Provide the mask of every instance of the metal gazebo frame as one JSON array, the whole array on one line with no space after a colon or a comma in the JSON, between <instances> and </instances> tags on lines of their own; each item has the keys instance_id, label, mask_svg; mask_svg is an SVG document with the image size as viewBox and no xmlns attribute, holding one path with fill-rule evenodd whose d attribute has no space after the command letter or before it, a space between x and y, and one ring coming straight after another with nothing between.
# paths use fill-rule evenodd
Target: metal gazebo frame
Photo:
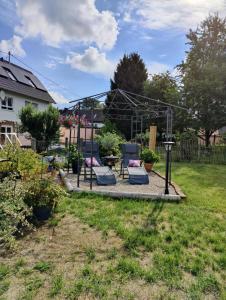
<instances>
[{"instance_id":1,"label":"metal gazebo frame","mask_svg":"<svg viewBox=\"0 0 226 300\"><path fill-rule=\"evenodd\" d=\"M131 139L132 141L135 132L137 133L140 122L140 134L143 130L143 118L153 119L166 117L166 141L172 141L173 108L187 109L176 105L170 104L160 100L151 98L131 92L119 89L113 89L115 90L108 91L78 99L70 101L70 103L76 103L67 109L72 111L72 115L77 115L78 119L77 138L77 148L80 153L81 151L81 137L80 133L81 127L81 103L87 99L100 101L107 96L112 95L111 103L105 110L105 115L111 119L130 120L131 122ZM91 112L91 123L85 125L85 141L87 141L86 136L86 130L87 128L91 129L91 139L87 139L91 141L91 166L93 163L93 154L94 124L95 120L94 107L94 101L93 101L90 108ZM78 161L77 188L80 184L80 161ZM90 172L90 190L92 190L93 184L93 171L91 167ZM116 102L117 96L120 96L121 102L117 101ZM69 146L71 143L71 129L70 131L70 135ZM171 166L170 171L169 182L171 179ZM115 114L111 112L115 110ZM135 131L134 128L134 123L135 125Z\"/></svg>"}]
</instances>

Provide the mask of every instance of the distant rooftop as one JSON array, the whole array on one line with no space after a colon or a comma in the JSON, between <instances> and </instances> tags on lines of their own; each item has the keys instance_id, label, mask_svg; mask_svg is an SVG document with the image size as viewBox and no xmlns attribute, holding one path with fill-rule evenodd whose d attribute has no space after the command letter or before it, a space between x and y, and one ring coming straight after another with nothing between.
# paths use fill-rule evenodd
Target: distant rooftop
<instances>
[{"instance_id":1,"label":"distant rooftop","mask_svg":"<svg viewBox=\"0 0 226 300\"><path fill-rule=\"evenodd\" d=\"M10 62L7 61L0 57L0 90L2 89L6 91L14 92L15 93L20 94L51 103L55 103L55 102L39 79L30 71Z\"/></svg>"}]
</instances>

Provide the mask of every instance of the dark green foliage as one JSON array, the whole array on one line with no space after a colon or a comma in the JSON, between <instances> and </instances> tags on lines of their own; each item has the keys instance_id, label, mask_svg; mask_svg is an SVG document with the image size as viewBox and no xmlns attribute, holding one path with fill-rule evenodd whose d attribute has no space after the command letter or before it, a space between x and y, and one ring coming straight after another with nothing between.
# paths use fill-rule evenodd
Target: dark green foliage
<instances>
[{"instance_id":1,"label":"dark green foliage","mask_svg":"<svg viewBox=\"0 0 226 300\"><path fill-rule=\"evenodd\" d=\"M167 103L180 106L184 106L184 102L183 100L181 91L177 81L169 72L165 72L167 73L157 74L153 75L151 79L145 82L144 92L147 97L155 99L158 99ZM173 131L182 131L189 126L188 113L184 110L173 108L174 119L173 120ZM150 121L158 126L158 133L161 135L166 129L166 118L159 118Z\"/></svg>"},{"instance_id":2,"label":"dark green foliage","mask_svg":"<svg viewBox=\"0 0 226 300\"><path fill-rule=\"evenodd\" d=\"M82 153L79 152L76 145L72 144L69 147L69 161L70 163L75 162L79 161L78 160L79 158L82 163Z\"/></svg>"},{"instance_id":3,"label":"dark green foliage","mask_svg":"<svg viewBox=\"0 0 226 300\"><path fill-rule=\"evenodd\" d=\"M113 123L109 120L105 120L104 125L98 132L98 135L102 135L102 136L106 134L107 133L117 133L118 135L122 135L121 134L115 123Z\"/></svg>"},{"instance_id":4,"label":"dark green foliage","mask_svg":"<svg viewBox=\"0 0 226 300\"><path fill-rule=\"evenodd\" d=\"M118 88L126 91L133 92L139 94L143 94L144 84L148 77L147 70L143 61L140 56L136 53L132 53L129 55L124 55L118 64L115 72L113 80L111 80L111 90ZM116 109L109 108L113 100L114 94L108 96L106 100L105 114L117 127L125 136L128 140L130 137L130 130L131 124L130 120L126 120L125 114L132 115L132 110L125 111L119 110L125 108L125 101L123 97L119 95L115 97L114 102L116 105Z\"/></svg>"},{"instance_id":5,"label":"dark green foliage","mask_svg":"<svg viewBox=\"0 0 226 300\"><path fill-rule=\"evenodd\" d=\"M144 148L141 153L141 159L146 163L154 163L159 162L160 158L155 152L147 148Z\"/></svg>"},{"instance_id":6,"label":"dark green foliage","mask_svg":"<svg viewBox=\"0 0 226 300\"><path fill-rule=\"evenodd\" d=\"M42 179L38 178L38 179L30 181L24 183L24 194L23 199L26 204L30 207L34 207L47 206L47 207L54 208L57 204L63 197L67 195L65 191L56 183L51 179Z\"/></svg>"},{"instance_id":7,"label":"dark green foliage","mask_svg":"<svg viewBox=\"0 0 226 300\"><path fill-rule=\"evenodd\" d=\"M0 243L1 247L3 246L8 247L13 246L15 239L15 233L22 232L25 228L30 226L27 219L31 215L31 211L27 205L23 202L24 196L24 191L21 189L16 189L16 183L14 178L8 178L0 183ZM0 280L1 278L1 274L3 274L4 268L0 268Z\"/></svg>"},{"instance_id":8,"label":"dark green foliage","mask_svg":"<svg viewBox=\"0 0 226 300\"><path fill-rule=\"evenodd\" d=\"M116 133L112 132L114 133L109 132L102 135L97 135L95 138L98 143L100 147L100 152L101 156L113 155L117 155L120 156L120 146L124 141L124 140L121 136Z\"/></svg>"},{"instance_id":9,"label":"dark green foliage","mask_svg":"<svg viewBox=\"0 0 226 300\"><path fill-rule=\"evenodd\" d=\"M184 87L184 93L186 101L186 104L189 108L193 117L192 126L197 130L203 129L205 136L205 140L206 146L208 146L210 137L214 131L220 128L226 124L225 118L226 110L226 51L226 19L220 19L217 15L207 17L195 31L191 30L187 35L188 42L187 43L190 47L186 60L179 66L182 76L182 80Z\"/></svg>"},{"instance_id":10,"label":"dark green foliage","mask_svg":"<svg viewBox=\"0 0 226 300\"><path fill-rule=\"evenodd\" d=\"M101 103L97 100L92 98L88 98L84 99L81 103L81 104L80 108L85 110L86 109L88 110L92 108L93 107L95 109L102 108L102 107Z\"/></svg>"},{"instance_id":11,"label":"dark green foliage","mask_svg":"<svg viewBox=\"0 0 226 300\"><path fill-rule=\"evenodd\" d=\"M55 107L49 105L45 111L39 111L35 109L32 105L28 105L23 107L21 111L19 116L22 124L21 129L24 132L29 132L33 138L34 138L38 141L43 141L42 148L46 149L52 142L58 138L59 134L59 113L58 109L54 108ZM36 149L39 150L41 149Z\"/></svg>"}]
</instances>

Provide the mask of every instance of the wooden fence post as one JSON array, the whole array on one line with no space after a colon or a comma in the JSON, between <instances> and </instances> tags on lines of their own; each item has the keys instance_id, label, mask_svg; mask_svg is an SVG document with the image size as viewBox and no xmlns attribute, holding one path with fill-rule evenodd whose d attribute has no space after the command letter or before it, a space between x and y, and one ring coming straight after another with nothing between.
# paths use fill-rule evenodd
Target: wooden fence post
<instances>
[{"instance_id":1,"label":"wooden fence post","mask_svg":"<svg viewBox=\"0 0 226 300\"><path fill-rule=\"evenodd\" d=\"M150 126L149 141L149 149L155 151L156 145L156 140L157 130L157 126Z\"/></svg>"}]
</instances>

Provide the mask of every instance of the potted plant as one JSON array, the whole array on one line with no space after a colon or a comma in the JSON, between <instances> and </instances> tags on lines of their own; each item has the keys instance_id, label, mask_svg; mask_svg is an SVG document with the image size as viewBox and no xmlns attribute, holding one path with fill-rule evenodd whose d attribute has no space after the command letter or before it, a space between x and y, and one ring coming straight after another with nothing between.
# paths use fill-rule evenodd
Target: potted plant
<instances>
[{"instance_id":1,"label":"potted plant","mask_svg":"<svg viewBox=\"0 0 226 300\"><path fill-rule=\"evenodd\" d=\"M79 164L79 172L81 171L82 163L82 155L78 150L76 145L70 145L69 154L69 163L71 163L73 174L78 174L78 162Z\"/></svg>"},{"instance_id":2,"label":"potted plant","mask_svg":"<svg viewBox=\"0 0 226 300\"><path fill-rule=\"evenodd\" d=\"M96 140L100 147L100 153L102 157L106 156L110 156L112 155L116 156L120 155L120 144L122 144L124 140L123 139L121 136L114 132L109 132L102 135L100 135L96 136Z\"/></svg>"},{"instance_id":3,"label":"potted plant","mask_svg":"<svg viewBox=\"0 0 226 300\"><path fill-rule=\"evenodd\" d=\"M51 215L54 209L61 198L66 195L65 191L56 183L49 179L37 179L28 181L25 185L24 201L28 206L32 208L33 214L37 220L42 221L47 220Z\"/></svg>"},{"instance_id":4,"label":"potted plant","mask_svg":"<svg viewBox=\"0 0 226 300\"><path fill-rule=\"evenodd\" d=\"M160 158L159 157L155 152L147 148L145 148L141 153L141 159L144 163L144 166L147 172L151 172L152 168L154 164L154 163L158 162Z\"/></svg>"}]
</instances>

